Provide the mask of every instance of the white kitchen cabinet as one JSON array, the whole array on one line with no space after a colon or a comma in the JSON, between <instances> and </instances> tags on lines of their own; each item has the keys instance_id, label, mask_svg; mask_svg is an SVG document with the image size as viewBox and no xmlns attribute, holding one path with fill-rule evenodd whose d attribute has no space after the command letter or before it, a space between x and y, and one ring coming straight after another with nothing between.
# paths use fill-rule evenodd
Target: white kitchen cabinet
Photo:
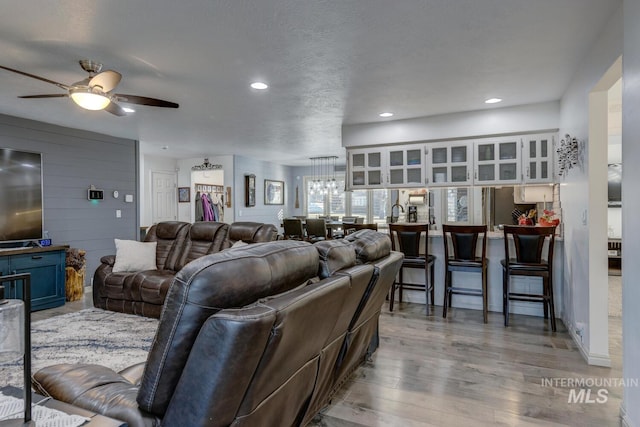
<instances>
[{"instance_id":1,"label":"white kitchen cabinet","mask_svg":"<svg viewBox=\"0 0 640 427\"><path fill-rule=\"evenodd\" d=\"M384 174L386 148L371 148L367 149L356 149L348 151L349 164L349 184L351 189L372 188L379 188L383 186L385 177Z\"/></svg>"},{"instance_id":2,"label":"white kitchen cabinet","mask_svg":"<svg viewBox=\"0 0 640 427\"><path fill-rule=\"evenodd\" d=\"M413 144L405 146L390 146L387 151L386 156L386 187L425 186L425 150L423 144Z\"/></svg>"},{"instance_id":3,"label":"white kitchen cabinet","mask_svg":"<svg viewBox=\"0 0 640 427\"><path fill-rule=\"evenodd\" d=\"M491 185L516 184L520 183L522 179L521 170L521 137L510 137L506 138L477 140L474 144L474 162L475 166L474 175L474 185Z\"/></svg>"},{"instance_id":4,"label":"white kitchen cabinet","mask_svg":"<svg viewBox=\"0 0 640 427\"><path fill-rule=\"evenodd\" d=\"M553 182L553 176L554 142L553 135L549 134L539 134L537 135L526 135L522 138L523 176L523 183L549 183Z\"/></svg>"},{"instance_id":5,"label":"white kitchen cabinet","mask_svg":"<svg viewBox=\"0 0 640 427\"><path fill-rule=\"evenodd\" d=\"M428 144L427 149L427 170L429 174L427 178L427 185L432 186L447 186L470 185L473 181L472 177L473 161L473 144L467 141L463 142L459 141L451 141L449 142Z\"/></svg>"}]
</instances>

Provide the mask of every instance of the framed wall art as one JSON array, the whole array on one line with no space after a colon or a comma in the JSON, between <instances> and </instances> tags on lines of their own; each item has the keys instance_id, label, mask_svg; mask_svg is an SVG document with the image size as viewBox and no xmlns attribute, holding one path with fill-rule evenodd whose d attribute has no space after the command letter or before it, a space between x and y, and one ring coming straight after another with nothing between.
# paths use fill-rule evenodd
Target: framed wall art
<instances>
[{"instance_id":1,"label":"framed wall art","mask_svg":"<svg viewBox=\"0 0 640 427\"><path fill-rule=\"evenodd\" d=\"M255 206L255 181L256 177L252 174L248 174L250 175L245 175L245 207L251 207Z\"/></svg>"},{"instance_id":2,"label":"framed wall art","mask_svg":"<svg viewBox=\"0 0 640 427\"><path fill-rule=\"evenodd\" d=\"M271 180L265 179L264 184L264 205L284 205L284 182L282 181Z\"/></svg>"},{"instance_id":3,"label":"framed wall art","mask_svg":"<svg viewBox=\"0 0 640 427\"><path fill-rule=\"evenodd\" d=\"M179 187L178 190L178 202L181 203L190 202L190 188L188 187Z\"/></svg>"}]
</instances>

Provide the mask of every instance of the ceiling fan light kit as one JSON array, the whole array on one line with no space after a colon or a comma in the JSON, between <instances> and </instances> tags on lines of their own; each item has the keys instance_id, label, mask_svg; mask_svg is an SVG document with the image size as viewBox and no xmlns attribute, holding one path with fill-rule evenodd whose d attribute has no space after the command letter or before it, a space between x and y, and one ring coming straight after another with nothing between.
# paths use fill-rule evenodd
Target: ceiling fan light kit
<instances>
[{"instance_id":1,"label":"ceiling fan light kit","mask_svg":"<svg viewBox=\"0 0 640 427\"><path fill-rule=\"evenodd\" d=\"M94 91L90 88L79 88L77 89L71 89L69 92L71 99L79 106L88 110L102 110L106 108L111 101L106 95L97 91Z\"/></svg>"},{"instance_id":2,"label":"ceiling fan light kit","mask_svg":"<svg viewBox=\"0 0 640 427\"><path fill-rule=\"evenodd\" d=\"M102 71L102 63L90 60L82 60L78 63L90 76L69 86L43 77L0 65L0 69L2 69L29 77L49 83L67 91L67 94L48 94L19 96L19 98L28 99L70 97L76 104L82 108L95 111L104 110L116 116L124 116L130 109L125 109L117 104L118 101L134 104L168 108L178 108L179 104L154 98L132 95L118 94L113 92L123 76L115 70Z\"/></svg>"}]
</instances>

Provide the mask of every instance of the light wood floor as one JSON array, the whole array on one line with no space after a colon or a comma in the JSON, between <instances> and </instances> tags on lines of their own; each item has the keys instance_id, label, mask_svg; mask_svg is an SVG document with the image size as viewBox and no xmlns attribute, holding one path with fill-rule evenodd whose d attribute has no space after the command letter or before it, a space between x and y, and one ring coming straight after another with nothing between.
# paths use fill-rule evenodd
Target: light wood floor
<instances>
[{"instance_id":1,"label":"light wood floor","mask_svg":"<svg viewBox=\"0 0 640 427\"><path fill-rule=\"evenodd\" d=\"M454 308L446 320L441 317L441 307L436 307L434 316L425 317L423 304L403 303L391 314L385 304L380 321L381 344L372 361L357 370L352 378L334 398L332 404L311 422L311 426L343 427L370 426L550 426L619 426L619 410L623 389L609 386L607 403L568 403L571 388L542 386L542 378L587 379L622 378L622 343L620 318L610 317L610 351L613 365L611 369L587 366L562 323L558 322L558 332L552 333L543 318L513 315L508 328L504 328L502 313L490 313L488 325L483 324L481 312ZM92 306L90 292L83 300L67 304L63 307L34 313L31 317L34 321ZM594 387L591 398L595 400L598 387Z\"/></svg>"}]
</instances>

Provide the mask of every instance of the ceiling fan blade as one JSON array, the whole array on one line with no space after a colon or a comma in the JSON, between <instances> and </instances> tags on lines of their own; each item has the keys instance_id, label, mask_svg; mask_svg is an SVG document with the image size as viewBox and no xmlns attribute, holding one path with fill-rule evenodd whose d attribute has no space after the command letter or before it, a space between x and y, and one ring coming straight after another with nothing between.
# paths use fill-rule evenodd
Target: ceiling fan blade
<instances>
[{"instance_id":1,"label":"ceiling fan blade","mask_svg":"<svg viewBox=\"0 0 640 427\"><path fill-rule=\"evenodd\" d=\"M93 88L94 87L98 86L102 88L101 90L106 93L112 91L119 83L122 77L120 73L112 70L108 70L98 74L92 78L89 82L89 86Z\"/></svg>"},{"instance_id":2,"label":"ceiling fan blade","mask_svg":"<svg viewBox=\"0 0 640 427\"><path fill-rule=\"evenodd\" d=\"M28 99L48 98L53 98L68 97L68 94L42 94L40 95L33 95L19 96L19 98Z\"/></svg>"},{"instance_id":3,"label":"ceiling fan blade","mask_svg":"<svg viewBox=\"0 0 640 427\"><path fill-rule=\"evenodd\" d=\"M170 108L179 108L179 104L171 102L153 98L138 96L134 95L120 94L116 94L116 96L119 101L142 105Z\"/></svg>"},{"instance_id":4,"label":"ceiling fan blade","mask_svg":"<svg viewBox=\"0 0 640 427\"><path fill-rule=\"evenodd\" d=\"M123 108L119 106L119 105L112 101L111 101L104 110L114 115L119 116L124 116L127 114L126 113Z\"/></svg>"},{"instance_id":5,"label":"ceiling fan blade","mask_svg":"<svg viewBox=\"0 0 640 427\"><path fill-rule=\"evenodd\" d=\"M0 68L19 74L39 80L49 83L50 83L59 87L66 90L70 89L70 86L42 77L28 73L18 70L3 66L0 65Z\"/></svg>"}]
</instances>

